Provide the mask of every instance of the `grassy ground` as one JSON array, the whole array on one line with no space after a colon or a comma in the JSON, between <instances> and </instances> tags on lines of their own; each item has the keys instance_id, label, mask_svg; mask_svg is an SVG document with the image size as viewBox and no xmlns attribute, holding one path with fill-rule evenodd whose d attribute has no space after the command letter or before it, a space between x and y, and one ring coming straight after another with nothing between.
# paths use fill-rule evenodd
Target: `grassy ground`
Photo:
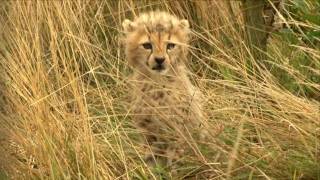
<instances>
[{"instance_id":1,"label":"grassy ground","mask_svg":"<svg viewBox=\"0 0 320 180\"><path fill-rule=\"evenodd\" d=\"M157 1L12 1L2 2L1 18L3 27L1 28L0 85L0 152L2 156L0 160L0 178L53 179L183 179L320 179L320 128L319 97L320 55L318 46L310 46L300 41L295 44L280 35L271 35L268 41L268 59L263 66L250 56L242 38L244 28L239 2L226 3L227 1ZM177 167L166 167L150 168L142 160L144 152L141 144L136 140L140 133L130 125L130 110L123 108L123 98L128 90L126 83L126 78L130 72L119 41L121 34L121 23L124 18L130 18L143 11L157 8L165 9L189 20L194 30L190 50L190 59L188 66L192 72L190 76L206 97L205 110L207 119L216 135L206 142L195 141L191 138L185 155ZM281 16L280 21L290 26L300 23L289 17ZM307 26L319 30L319 27L311 23ZM174 169L178 174L172 175Z\"/></svg>"}]
</instances>

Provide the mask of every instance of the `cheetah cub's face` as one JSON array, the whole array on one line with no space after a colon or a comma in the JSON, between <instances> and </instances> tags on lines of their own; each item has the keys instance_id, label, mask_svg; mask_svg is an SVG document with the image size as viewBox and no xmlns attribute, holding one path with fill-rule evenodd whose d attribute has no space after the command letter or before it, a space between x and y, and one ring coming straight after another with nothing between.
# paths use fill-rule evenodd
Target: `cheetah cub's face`
<instances>
[{"instance_id":1,"label":"cheetah cub's face","mask_svg":"<svg viewBox=\"0 0 320 180\"><path fill-rule=\"evenodd\" d=\"M180 20L176 17L165 12L149 12L137 17L134 21L126 20L123 22L123 26L125 34L125 40L124 38L127 59L132 66L143 73L150 73L162 75L173 74L178 66L182 64L187 52L187 45L189 29L189 24L187 20Z\"/></svg>"}]
</instances>

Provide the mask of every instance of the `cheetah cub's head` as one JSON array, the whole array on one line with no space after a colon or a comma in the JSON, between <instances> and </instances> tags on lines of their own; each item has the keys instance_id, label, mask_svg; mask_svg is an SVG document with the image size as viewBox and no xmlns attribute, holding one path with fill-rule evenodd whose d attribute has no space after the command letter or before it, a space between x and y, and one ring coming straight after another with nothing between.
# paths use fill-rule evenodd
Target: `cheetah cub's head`
<instances>
[{"instance_id":1,"label":"cheetah cub's head","mask_svg":"<svg viewBox=\"0 0 320 180\"><path fill-rule=\"evenodd\" d=\"M125 35L124 41L125 45L127 59L132 66L143 73L150 73L162 75L166 75L175 73L180 65L182 65L186 55L189 29L189 24L187 20L181 20L176 17L165 12L152 12L145 13L136 18L132 21L125 19L122 25L124 29Z\"/></svg>"}]
</instances>

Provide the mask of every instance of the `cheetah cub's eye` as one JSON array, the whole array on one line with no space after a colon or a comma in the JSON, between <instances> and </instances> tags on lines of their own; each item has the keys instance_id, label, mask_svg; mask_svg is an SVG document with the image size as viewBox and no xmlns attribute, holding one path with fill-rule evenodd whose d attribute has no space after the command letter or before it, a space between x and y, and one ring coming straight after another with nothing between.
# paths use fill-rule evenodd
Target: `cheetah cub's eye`
<instances>
[{"instance_id":1,"label":"cheetah cub's eye","mask_svg":"<svg viewBox=\"0 0 320 180\"><path fill-rule=\"evenodd\" d=\"M168 43L167 46L167 50L172 50L176 45L173 43Z\"/></svg>"},{"instance_id":2,"label":"cheetah cub's eye","mask_svg":"<svg viewBox=\"0 0 320 180\"><path fill-rule=\"evenodd\" d=\"M148 42L144 43L142 45L144 49L146 49L151 50L152 48L152 44Z\"/></svg>"}]
</instances>

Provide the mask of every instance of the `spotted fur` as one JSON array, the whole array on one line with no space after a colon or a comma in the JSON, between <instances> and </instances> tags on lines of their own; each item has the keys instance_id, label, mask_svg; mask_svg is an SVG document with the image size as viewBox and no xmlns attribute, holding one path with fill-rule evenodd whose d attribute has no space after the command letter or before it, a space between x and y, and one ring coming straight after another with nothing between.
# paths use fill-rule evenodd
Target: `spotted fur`
<instances>
[{"instance_id":1,"label":"spotted fur","mask_svg":"<svg viewBox=\"0 0 320 180\"><path fill-rule=\"evenodd\" d=\"M134 70L133 74L130 78L130 88L131 106L134 124L143 132L147 145L151 145L151 151L147 159L155 156L150 155L168 156L168 162L172 162L179 151L176 147L183 143L183 137L187 137L191 133L199 129L203 118L201 107L201 94L198 89L193 86L188 78L185 63L187 63L187 50L190 30L188 21L179 19L168 13L159 11L146 13L136 17L133 21L127 20L123 21L125 50L127 60ZM164 62L160 65L156 63L156 58L164 58ZM153 67L164 66L160 68ZM179 137L175 137L178 133Z\"/></svg>"}]
</instances>

